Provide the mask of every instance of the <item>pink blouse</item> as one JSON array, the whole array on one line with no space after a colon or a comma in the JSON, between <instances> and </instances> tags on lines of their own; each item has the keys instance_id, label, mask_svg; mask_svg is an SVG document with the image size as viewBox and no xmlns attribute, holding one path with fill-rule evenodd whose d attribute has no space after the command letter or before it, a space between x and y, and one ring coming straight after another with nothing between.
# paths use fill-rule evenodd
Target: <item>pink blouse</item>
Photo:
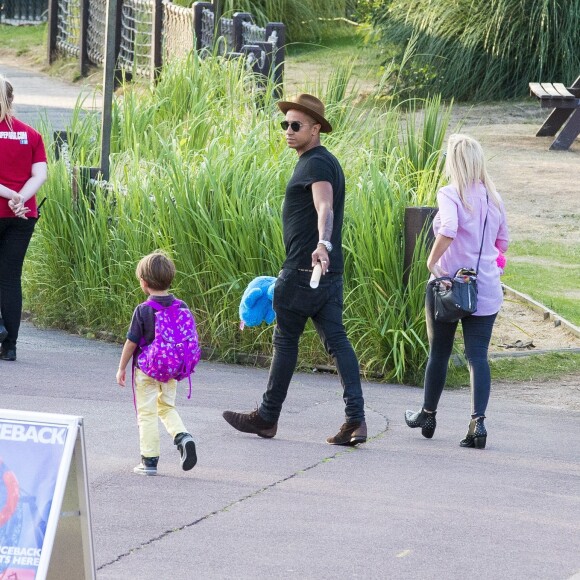
<instances>
[{"instance_id":1,"label":"pink blouse","mask_svg":"<svg viewBox=\"0 0 580 580\"><path fill-rule=\"evenodd\" d=\"M500 282L500 270L496 261L499 253L507 250L509 242L509 235L503 200L498 207L491 199L487 203L485 187L480 183L467 193L466 198L471 210L464 207L454 186L449 185L440 189L437 196L439 210L434 219L433 228L435 235L440 234L454 240L437 263L452 277L459 268L476 268L481 244L484 224L487 211L487 221L478 273L478 307L475 315L485 316L498 312L503 301L503 295Z\"/></svg>"}]
</instances>

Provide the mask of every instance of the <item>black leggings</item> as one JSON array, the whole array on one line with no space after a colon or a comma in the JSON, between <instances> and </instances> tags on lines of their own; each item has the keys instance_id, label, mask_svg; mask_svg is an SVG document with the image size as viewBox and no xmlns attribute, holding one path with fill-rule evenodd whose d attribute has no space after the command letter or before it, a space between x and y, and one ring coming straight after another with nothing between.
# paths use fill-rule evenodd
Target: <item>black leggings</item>
<instances>
[{"instance_id":1,"label":"black leggings","mask_svg":"<svg viewBox=\"0 0 580 580\"><path fill-rule=\"evenodd\" d=\"M0 314L8 334L2 345L5 350L15 349L20 325L22 306L22 293L21 278L24 259L38 218L23 219L19 218L0 218Z\"/></svg>"},{"instance_id":2,"label":"black leggings","mask_svg":"<svg viewBox=\"0 0 580 580\"><path fill-rule=\"evenodd\" d=\"M471 315L461 320L466 357L469 365L472 403L472 416L485 416L491 388L491 379L488 358L488 349L494 324L497 313L485 316L477 316ZM433 315L433 295L429 284L426 296L426 320L430 351L425 375L424 388L424 409L431 411L436 411L445 384L449 359L452 353L455 334L459 322L447 323L435 321Z\"/></svg>"}]
</instances>

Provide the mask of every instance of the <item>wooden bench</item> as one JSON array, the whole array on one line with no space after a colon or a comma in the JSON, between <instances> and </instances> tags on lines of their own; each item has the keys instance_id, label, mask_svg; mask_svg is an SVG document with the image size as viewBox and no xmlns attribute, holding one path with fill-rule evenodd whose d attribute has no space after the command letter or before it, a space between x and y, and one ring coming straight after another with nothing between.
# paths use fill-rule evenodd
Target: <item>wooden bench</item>
<instances>
[{"instance_id":1,"label":"wooden bench","mask_svg":"<svg viewBox=\"0 0 580 580\"><path fill-rule=\"evenodd\" d=\"M553 150L567 150L580 133L580 77L578 77L571 87L566 88L562 83L529 83L530 90L540 101L542 108L552 108L553 110L535 136L553 136L560 132L549 148Z\"/></svg>"}]
</instances>

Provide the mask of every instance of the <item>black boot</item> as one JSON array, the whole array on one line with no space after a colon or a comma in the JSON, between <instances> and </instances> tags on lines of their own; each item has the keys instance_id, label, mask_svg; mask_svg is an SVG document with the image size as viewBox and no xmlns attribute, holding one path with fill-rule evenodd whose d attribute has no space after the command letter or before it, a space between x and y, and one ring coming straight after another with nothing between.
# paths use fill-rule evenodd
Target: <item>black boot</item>
<instances>
[{"instance_id":1,"label":"black boot","mask_svg":"<svg viewBox=\"0 0 580 580\"><path fill-rule=\"evenodd\" d=\"M422 408L421 411L413 413L413 411L407 410L405 413L405 420L407 425L412 428L422 427L421 428L422 435L426 438L432 438L434 434L436 426L436 411L432 412L427 412Z\"/></svg>"},{"instance_id":2,"label":"black boot","mask_svg":"<svg viewBox=\"0 0 580 580\"><path fill-rule=\"evenodd\" d=\"M0 347L0 360L11 361L16 361L16 349L8 349L6 350L2 347Z\"/></svg>"},{"instance_id":3,"label":"black boot","mask_svg":"<svg viewBox=\"0 0 580 580\"><path fill-rule=\"evenodd\" d=\"M486 445L487 432L484 423L485 416L471 419L466 437L460 441L460 446L463 447L483 449Z\"/></svg>"}]
</instances>

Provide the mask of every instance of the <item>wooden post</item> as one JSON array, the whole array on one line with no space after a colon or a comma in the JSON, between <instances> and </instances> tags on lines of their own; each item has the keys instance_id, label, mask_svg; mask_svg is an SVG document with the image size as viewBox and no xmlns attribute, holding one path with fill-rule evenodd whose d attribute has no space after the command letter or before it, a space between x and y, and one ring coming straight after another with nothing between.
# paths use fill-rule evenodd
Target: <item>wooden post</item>
<instances>
[{"instance_id":1,"label":"wooden post","mask_svg":"<svg viewBox=\"0 0 580 580\"><path fill-rule=\"evenodd\" d=\"M275 85L275 95L278 100L283 97L283 78L285 55L285 45L286 41L285 36L285 26L283 23L275 22L266 24L266 41L270 39L271 35L275 33L277 38L276 43L276 47L273 55L273 59L271 64L272 68L270 75Z\"/></svg>"},{"instance_id":2,"label":"wooden post","mask_svg":"<svg viewBox=\"0 0 580 580\"><path fill-rule=\"evenodd\" d=\"M209 2L196 2L193 4L194 20L195 48L198 53L203 47L202 29L203 17L203 10L206 9L213 10L213 5Z\"/></svg>"},{"instance_id":3,"label":"wooden post","mask_svg":"<svg viewBox=\"0 0 580 580\"><path fill-rule=\"evenodd\" d=\"M62 147L66 144L68 147L68 135L67 131L64 131L53 131L54 150L55 158L56 160L60 159Z\"/></svg>"},{"instance_id":4,"label":"wooden post","mask_svg":"<svg viewBox=\"0 0 580 580\"><path fill-rule=\"evenodd\" d=\"M163 7L162 0L154 0L153 8L152 21L151 69L151 81L155 83L157 82L162 66L162 29Z\"/></svg>"},{"instance_id":5,"label":"wooden post","mask_svg":"<svg viewBox=\"0 0 580 580\"><path fill-rule=\"evenodd\" d=\"M122 21L124 0L116 0L117 6L116 10L115 29L114 38L115 36L114 45L114 59L115 67L119 56L121 47ZM124 78L130 81L132 77L132 72L123 72L120 68L115 68L114 76L115 80L115 88L119 86Z\"/></svg>"},{"instance_id":6,"label":"wooden post","mask_svg":"<svg viewBox=\"0 0 580 580\"><path fill-rule=\"evenodd\" d=\"M434 237L431 226L434 218L438 210L436 207L408 207L405 209L404 222L404 257L403 284L407 286L417 240L421 233L425 230L425 238L429 246L433 243Z\"/></svg>"},{"instance_id":7,"label":"wooden post","mask_svg":"<svg viewBox=\"0 0 580 580\"><path fill-rule=\"evenodd\" d=\"M80 7L80 43L79 62L80 74L83 78L87 75L88 69L88 36L89 8L90 10L89 0L81 0Z\"/></svg>"},{"instance_id":8,"label":"wooden post","mask_svg":"<svg viewBox=\"0 0 580 580\"><path fill-rule=\"evenodd\" d=\"M58 0L49 0L48 15L48 40L47 61L49 65L54 61L56 54L58 27Z\"/></svg>"},{"instance_id":9,"label":"wooden post","mask_svg":"<svg viewBox=\"0 0 580 580\"><path fill-rule=\"evenodd\" d=\"M110 146L112 115L112 103L115 85L116 67L116 60L118 52L118 24L120 17L121 3L117 0L107 0L105 47L105 58L104 67L102 121L101 140L101 167L102 179L109 180L109 166Z\"/></svg>"},{"instance_id":10,"label":"wooden post","mask_svg":"<svg viewBox=\"0 0 580 580\"><path fill-rule=\"evenodd\" d=\"M244 44L243 37L243 26L244 22L252 22L253 20L252 14L245 12L236 12L233 16L233 35L234 39L233 43L233 47L231 47L231 51L236 52L241 52L241 49Z\"/></svg>"}]
</instances>

